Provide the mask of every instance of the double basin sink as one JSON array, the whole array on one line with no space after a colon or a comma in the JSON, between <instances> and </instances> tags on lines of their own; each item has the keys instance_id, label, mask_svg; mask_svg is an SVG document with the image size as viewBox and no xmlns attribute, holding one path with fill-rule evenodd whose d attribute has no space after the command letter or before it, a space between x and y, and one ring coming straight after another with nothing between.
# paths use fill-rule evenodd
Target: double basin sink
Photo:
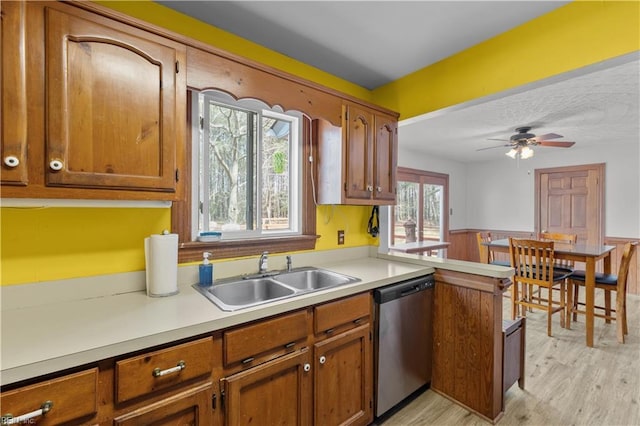
<instances>
[{"instance_id":1,"label":"double basin sink","mask_svg":"<svg viewBox=\"0 0 640 426\"><path fill-rule=\"evenodd\" d=\"M231 278L217 281L211 286L202 286L194 283L193 287L224 311L233 311L316 291L361 281L360 279L328 270L314 267L305 267L284 271L270 272L264 274Z\"/></svg>"}]
</instances>

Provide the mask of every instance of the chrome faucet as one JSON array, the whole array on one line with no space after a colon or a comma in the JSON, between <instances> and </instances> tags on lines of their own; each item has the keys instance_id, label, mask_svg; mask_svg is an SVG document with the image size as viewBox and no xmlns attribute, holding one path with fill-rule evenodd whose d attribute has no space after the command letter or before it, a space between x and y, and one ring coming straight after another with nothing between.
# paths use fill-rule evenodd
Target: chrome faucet
<instances>
[{"instance_id":1,"label":"chrome faucet","mask_svg":"<svg viewBox=\"0 0 640 426\"><path fill-rule=\"evenodd\" d=\"M292 257L289 255L287 255L286 258L286 270L289 272L291 272L292 268Z\"/></svg>"},{"instance_id":2,"label":"chrome faucet","mask_svg":"<svg viewBox=\"0 0 640 426\"><path fill-rule=\"evenodd\" d=\"M262 274L266 273L268 268L268 253L269 252L265 251L260 255L259 262L259 273Z\"/></svg>"}]
</instances>

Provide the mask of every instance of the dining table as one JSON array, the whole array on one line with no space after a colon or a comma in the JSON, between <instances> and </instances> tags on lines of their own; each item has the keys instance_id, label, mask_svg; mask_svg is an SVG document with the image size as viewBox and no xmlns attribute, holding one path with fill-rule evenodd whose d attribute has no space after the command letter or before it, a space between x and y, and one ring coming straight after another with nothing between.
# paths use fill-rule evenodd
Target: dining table
<instances>
[{"instance_id":1,"label":"dining table","mask_svg":"<svg viewBox=\"0 0 640 426\"><path fill-rule=\"evenodd\" d=\"M578 243L574 244L554 242L554 258L559 259L568 260L576 262L583 262L585 265L585 289L586 327L586 344L589 348L594 346L594 316L595 294L595 285L596 263L601 260L603 261L603 272L607 274L611 274L611 254L616 246ZM482 243L492 251L509 253L509 239L499 239Z\"/></svg>"}]
</instances>

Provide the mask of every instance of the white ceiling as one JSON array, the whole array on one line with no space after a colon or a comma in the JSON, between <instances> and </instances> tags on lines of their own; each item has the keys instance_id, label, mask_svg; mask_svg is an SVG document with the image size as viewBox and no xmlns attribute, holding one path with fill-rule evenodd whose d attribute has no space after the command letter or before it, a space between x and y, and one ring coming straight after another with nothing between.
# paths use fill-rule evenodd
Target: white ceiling
<instances>
[{"instance_id":1,"label":"white ceiling","mask_svg":"<svg viewBox=\"0 0 640 426\"><path fill-rule=\"evenodd\" d=\"M374 88L431 64L564 5L569 1L158 1L164 5L367 88ZM639 139L640 131L640 82L639 55L632 55L489 97L400 122L399 139L400 146L462 162L485 161L502 158L507 149L475 150L501 144L488 138L508 139L516 127L530 125L534 134L557 133L576 143L572 149L581 149L600 144L603 148ZM537 147L537 151L554 152L563 148Z\"/></svg>"}]
</instances>

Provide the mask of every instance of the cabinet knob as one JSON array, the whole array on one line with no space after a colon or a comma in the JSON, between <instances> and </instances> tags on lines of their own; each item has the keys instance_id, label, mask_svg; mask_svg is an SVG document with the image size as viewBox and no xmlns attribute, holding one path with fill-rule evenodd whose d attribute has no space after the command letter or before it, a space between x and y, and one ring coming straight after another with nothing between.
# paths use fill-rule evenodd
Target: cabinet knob
<instances>
[{"instance_id":1,"label":"cabinet knob","mask_svg":"<svg viewBox=\"0 0 640 426\"><path fill-rule=\"evenodd\" d=\"M16 167L20 164L20 160L15 156L6 156L3 161L6 166L12 168Z\"/></svg>"},{"instance_id":2,"label":"cabinet knob","mask_svg":"<svg viewBox=\"0 0 640 426\"><path fill-rule=\"evenodd\" d=\"M325 364L326 360L325 356L320 356L319 360L320 364Z\"/></svg>"},{"instance_id":3,"label":"cabinet knob","mask_svg":"<svg viewBox=\"0 0 640 426\"><path fill-rule=\"evenodd\" d=\"M367 185L366 189L367 189L368 192L372 192L373 190L373 186L371 185Z\"/></svg>"},{"instance_id":4,"label":"cabinet knob","mask_svg":"<svg viewBox=\"0 0 640 426\"><path fill-rule=\"evenodd\" d=\"M54 171L59 171L63 169L64 165L63 161L56 159L52 160L51 160L49 164L50 169Z\"/></svg>"},{"instance_id":5,"label":"cabinet knob","mask_svg":"<svg viewBox=\"0 0 640 426\"><path fill-rule=\"evenodd\" d=\"M311 367L309 363L305 363L307 364L304 364L303 368L305 372L309 372L311 369Z\"/></svg>"},{"instance_id":6,"label":"cabinet knob","mask_svg":"<svg viewBox=\"0 0 640 426\"><path fill-rule=\"evenodd\" d=\"M382 188L381 186L377 186L376 189L378 193L381 193L382 192Z\"/></svg>"}]
</instances>

